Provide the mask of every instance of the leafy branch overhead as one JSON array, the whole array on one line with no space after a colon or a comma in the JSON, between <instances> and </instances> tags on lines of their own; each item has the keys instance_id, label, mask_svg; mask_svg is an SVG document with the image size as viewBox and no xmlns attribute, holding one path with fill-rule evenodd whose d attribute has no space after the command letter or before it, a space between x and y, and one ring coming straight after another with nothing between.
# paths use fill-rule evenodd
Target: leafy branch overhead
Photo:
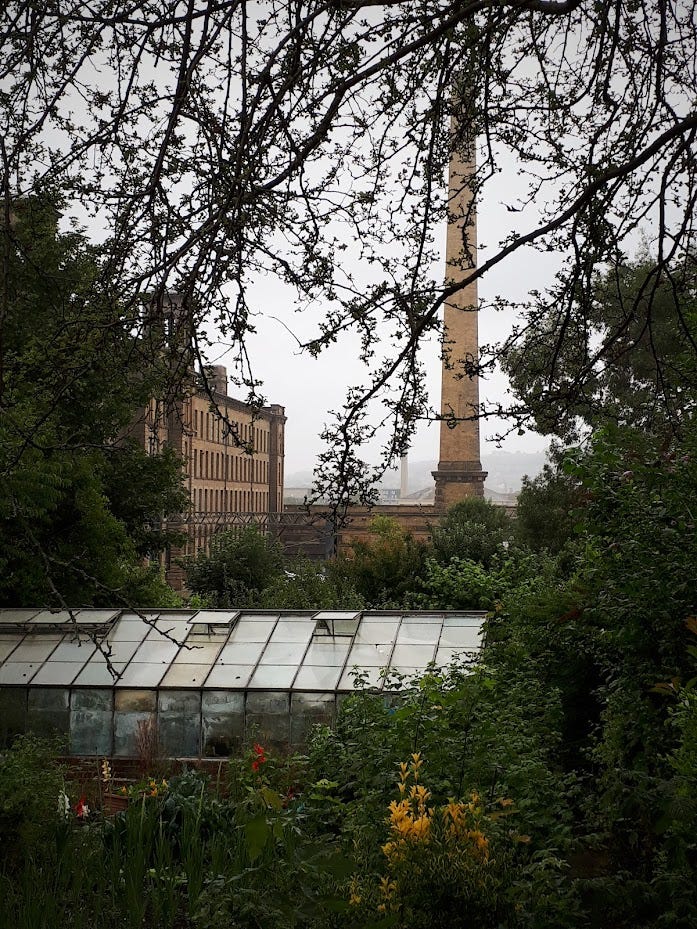
<instances>
[{"instance_id":1,"label":"leafy branch overhead","mask_svg":"<svg viewBox=\"0 0 697 929\"><path fill-rule=\"evenodd\" d=\"M424 338L438 328L438 313L446 297L523 249L557 252L562 266L550 292L533 295L509 340L483 349L479 367L483 372L514 355L543 325L552 327L539 389L565 412L605 360L610 364L625 330L609 326L598 341L592 327L577 326L591 308L595 274L602 265L622 263L638 227L651 229L653 262L639 313L649 314L653 287L674 286L693 259L693 217L697 191L694 0L639 0L635 3L549 0L409 0L379 3L374 0L273 0L257 6L238 0L176 0L166 5L105 0L71 5L14 1L1 14L0 170L6 217L14 201L50 183L93 216L108 238L104 273L130 306L144 293L180 292L187 328L202 352L211 321L237 351L239 383L257 391L244 344L257 311L253 283L269 273L294 289L302 311L321 303L321 323L304 345L313 354L353 333L367 370L363 385L352 389L327 434L325 492L351 482L352 497L365 492L365 473L356 452L381 421L389 425L386 457L404 450L417 419L429 414L419 354ZM447 214L446 171L453 146L464 158L476 151L477 170L465 181L476 205L501 196L496 186L503 164L518 165L516 201L507 203L513 224L500 242L488 242L475 269L464 246L444 285L439 246ZM568 384L566 358L571 330L582 360ZM521 421L529 415L524 406L512 409Z\"/></svg>"}]
</instances>

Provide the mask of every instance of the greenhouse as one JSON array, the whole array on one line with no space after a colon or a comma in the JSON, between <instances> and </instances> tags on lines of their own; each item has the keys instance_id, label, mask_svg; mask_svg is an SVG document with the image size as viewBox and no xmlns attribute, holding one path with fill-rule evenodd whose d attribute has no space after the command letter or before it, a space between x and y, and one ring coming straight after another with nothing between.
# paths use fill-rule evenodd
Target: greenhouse
<instances>
[{"instance_id":1,"label":"greenhouse","mask_svg":"<svg viewBox=\"0 0 697 929\"><path fill-rule=\"evenodd\" d=\"M129 611L108 609L50 610L0 609L0 738L4 744L20 732L64 735L72 755L139 756L145 738L156 738L158 753L170 757L223 757L237 751L246 739L261 738L280 749L302 745L314 723L332 723L339 702L357 686L393 692L405 681L425 672L429 665L446 666L459 657L474 658L480 647L484 612L255 611L247 610Z\"/></svg>"}]
</instances>

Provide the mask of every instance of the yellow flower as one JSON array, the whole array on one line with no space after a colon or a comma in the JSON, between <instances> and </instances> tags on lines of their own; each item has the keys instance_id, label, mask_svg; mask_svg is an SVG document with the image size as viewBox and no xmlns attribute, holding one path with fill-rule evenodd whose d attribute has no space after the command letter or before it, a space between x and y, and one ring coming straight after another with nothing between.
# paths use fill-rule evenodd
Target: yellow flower
<instances>
[{"instance_id":1,"label":"yellow flower","mask_svg":"<svg viewBox=\"0 0 697 929\"><path fill-rule=\"evenodd\" d=\"M104 783L110 782L112 778L112 773L110 765L108 759L104 758L101 765L101 778Z\"/></svg>"},{"instance_id":2,"label":"yellow flower","mask_svg":"<svg viewBox=\"0 0 697 929\"><path fill-rule=\"evenodd\" d=\"M421 840L427 838L430 830L430 817L427 815L422 815L413 821L411 825L411 833L414 838Z\"/></svg>"}]
</instances>

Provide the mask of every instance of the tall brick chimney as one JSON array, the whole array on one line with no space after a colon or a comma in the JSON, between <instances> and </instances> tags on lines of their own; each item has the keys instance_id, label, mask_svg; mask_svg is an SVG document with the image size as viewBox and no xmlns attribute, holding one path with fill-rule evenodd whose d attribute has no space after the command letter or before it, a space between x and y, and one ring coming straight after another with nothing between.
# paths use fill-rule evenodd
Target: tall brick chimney
<instances>
[{"instance_id":1,"label":"tall brick chimney","mask_svg":"<svg viewBox=\"0 0 697 929\"><path fill-rule=\"evenodd\" d=\"M478 420L470 418L479 411L479 386L477 377L470 377L465 371L466 362L478 359L478 303L477 286L474 282L456 293L445 305L444 315L441 414L444 418L440 425L440 456L437 470L433 472L435 483L435 505L444 509L467 497L483 496L486 473L482 469L480 458L480 441ZM449 215L446 244L446 283L463 280L476 266L477 249L476 218L467 181L473 169L472 164L464 161L455 150L451 157L449 175Z\"/></svg>"}]
</instances>

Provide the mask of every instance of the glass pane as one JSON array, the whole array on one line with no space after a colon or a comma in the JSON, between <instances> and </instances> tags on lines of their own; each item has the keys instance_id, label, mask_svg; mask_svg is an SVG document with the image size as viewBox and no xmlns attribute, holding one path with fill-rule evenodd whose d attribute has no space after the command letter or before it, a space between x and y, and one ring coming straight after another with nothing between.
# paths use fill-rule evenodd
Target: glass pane
<instances>
[{"instance_id":1,"label":"glass pane","mask_svg":"<svg viewBox=\"0 0 697 929\"><path fill-rule=\"evenodd\" d=\"M80 609L77 615L78 624L83 623L88 624L105 624L115 619L119 614L119 610L107 609Z\"/></svg>"},{"instance_id":2,"label":"glass pane","mask_svg":"<svg viewBox=\"0 0 697 929\"><path fill-rule=\"evenodd\" d=\"M305 643L284 643L270 643L266 648L261 659L261 664L266 665L291 665L296 666L300 664L306 649Z\"/></svg>"},{"instance_id":3,"label":"glass pane","mask_svg":"<svg viewBox=\"0 0 697 929\"><path fill-rule=\"evenodd\" d=\"M266 642L271 634L276 621L275 619L267 619L256 621L251 621L248 617L244 616L240 620L230 636L229 642Z\"/></svg>"},{"instance_id":4,"label":"glass pane","mask_svg":"<svg viewBox=\"0 0 697 929\"><path fill-rule=\"evenodd\" d=\"M248 682L254 668L252 665L239 665L235 664L221 665L217 664L211 671L205 683L206 688L230 688L235 689L247 687Z\"/></svg>"},{"instance_id":5,"label":"glass pane","mask_svg":"<svg viewBox=\"0 0 697 929\"><path fill-rule=\"evenodd\" d=\"M394 639L399 624L398 621L388 622L381 622L362 623L356 636L356 642L367 643L391 643Z\"/></svg>"},{"instance_id":6,"label":"glass pane","mask_svg":"<svg viewBox=\"0 0 697 929\"><path fill-rule=\"evenodd\" d=\"M134 661L139 662L153 662L165 664L169 664L176 655L179 650L178 645L166 639L158 638L156 639L148 639L140 645L134 657Z\"/></svg>"},{"instance_id":7,"label":"glass pane","mask_svg":"<svg viewBox=\"0 0 697 929\"><path fill-rule=\"evenodd\" d=\"M44 664L32 681L32 685L58 685L69 686L84 666L85 662L75 662L53 661L53 660Z\"/></svg>"},{"instance_id":8,"label":"glass pane","mask_svg":"<svg viewBox=\"0 0 697 929\"><path fill-rule=\"evenodd\" d=\"M38 614L38 610L34 609L2 609L0 612L0 624L21 623L25 623Z\"/></svg>"},{"instance_id":9,"label":"glass pane","mask_svg":"<svg viewBox=\"0 0 697 929\"><path fill-rule=\"evenodd\" d=\"M138 618L125 619L122 617L118 622L113 630L109 634L109 641L122 641L141 642L149 630L149 626Z\"/></svg>"},{"instance_id":10,"label":"glass pane","mask_svg":"<svg viewBox=\"0 0 697 929\"><path fill-rule=\"evenodd\" d=\"M400 629L397 639L397 643L414 644L430 644L435 645L438 641L441 630L440 625L432 624L414 624L403 624Z\"/></svg>"},{"instance_id":11,"label":"glass pane","mask_svg":"<svg viewBox=\"0 0 697 929\"><path fill-rule=\"evenodd\" d=\"M26 684L31 680L40 666L40 663L17 662L7 661L0 668L0 684L15 685Z\"/></svg>"},{"instance_id":12,"label":"glass pane","mask_svg":"<svg viewBox=\"0 0 697 929\"><path fill-rule=\"evenodd\" d=\"M110 686L115 684L115 679L108 669L106 664L103 660L99 664L92 659L84 668L74 682L74 686ZM126 664L120 663L113 663L113 669L118 676L123 672Z\"/></svg>"},{"instance_id":13,"label":"glass pane","mask_svg":"<svg viewBox=\"0 0 697 929\"><path fill-rule=\"evenodd\" d=\"M277 624L272 636L271 642L302 642L307 643L314 631L315 625L313 621L308 618L307 620L289 619L280 619Z\"/></svg>"},{"instance_id":14,"label":"glass pane","mask_svg":"<svg viewBox=\"0 0 697 929\"><path fill-rule=\"evenodd\" d=\"M480 625L483 621L486 614L483 612L472 612L468 613L449 615L444 617L443 622L443 627L458 626L463 626Z\"/></svg>"},{"instance_id":15,"label":"glass pane","mask_svg":"<svg viewBox=\"0 0 697 929\"><path fill-rule=\"evenodd\" d=\"M279 617L279 613L256 613L243 611L240 615L240 619L246 622L275 622Z\"/></svg>"},{"instance_id":16,"label":"glass pane","mask_svg":"<svg viewBox=\"0 0 697 929\"><path fill-rule=\"evenodd\" d=\"M0 641L0 662L5 660L22 640L23 636L20 634L14 637L4 635Z\"/></svg>"},{"instance_id":17,"label":"glass pane","mask_svg":"<svg viewBox=\"0 0 697 929\"><path fill-rule=\"evenodd\" d=\"M155 623L154 628L155 633L161 633L171 637L182 643L191 627L186 620L178 617L174 618L164 618L160 617Z\"/></svg>"},{"instance_id":18,"label":"glass pane","mask_svg":"<svg viewBox=\"0 0 697 929\"><path fill-rule=\"evenodd\" d=\"M336 687L341 671L341 667L325 667L303 666L300 670L293 685L293 689L316 689L320 690L333 689Z\"/></svg>"},{"instance_id":19,"label":"glass pane","mask_svg":"<svg viewBox=\"0 0 697 929\"><path fill-rule=\"evenodd\" d=\"M112 663L126 663L131 659L138 647L139 642L116 642L106 641L101 643L101 649L96 649L90 659L90 663L98 662L102 663L106 661L104 653L110 648L109 658Z\"/></svg>"},{"instance_id":20,"label":"glass pane","mask_svg":"<svg viewBox=\"0 0 697 929\"><path fill-rule=\"evenodd\" d=\"M194 643L192 647L185 647L191 644L189 639L185 646L181 648L174 662L174 665L189 664L205 665L210 668L210 666L215 660L220 650L220 646L216 644L199 645Z\"/></svg>"},{"instance_id":21,"label":"glass pane","mask_svg":"<svg viewBox=\"0 0 697 929\"><path fill-rule=\"evenodd\" d=\"M289 688L296 673L296 665L279 666L267 665L260 665L256 671L249 686L255 688Z\"/></svg>"},{"instance_id":22,"label":"glass pane","mask_svg":"<svg viewBox=\"0 0 697 929\"><path fill-rule=\"evenodd\" d=\"M38 635L36 636L26 636L23 643L16 648L12 656L13 661L39 663L44 661L56 647L62 637L59 635Z\"/></svg>"},{"instance_id":23,"label":"glass pane","mask_svg":"<svg viewBox=\"0 0 697 929\"><path fill-rule=\"evenodd\" d=\"M95 651L95 645L91 640L75 641L71 641L70 637L65 637L63 641L58 646L51 656L51 662L60 661L76 661L84 664Z\"/></svg>"},{"instance_id":24,"label":"glass pane","mask_svg":"<svg viewBox=\"0 0 697 929\"><path fill-rule=\"evenodd\" d=\"M339 666L343 665L348 654L349 648L349 641L313 641L309 648L303 663L307 665L324 666Z\"/></svg>"},{"instance_id":25,"label":"glass pane","mask_svg":"<svg viewBox=\"0 0 697 929\"><path fill-rule=\"evenodd\" d=\"M118 687L157 687L166 670L166 665L161 663L156 664L152 663L132 662L126 668L117 683Z\"/></svg>"},{"instance_id":26,"label":"glass pane","mask_svg":"<svg viewBox=\"0 0 697 929\"><path fill-rule=\"evenodd\" d=\"M322 611L315 614L314 619L327 621L330 620L350 620L359 616L359 611L352 610L350 611Z\"/></svg>"},{"instance_id":27,"label":"glass pane","mask_svg":"<svg viewBox=\"0 0 697 929\"><path fill-rule=\"evenodd\" d=\"M367 686L378 688L382 688L382 680L379 668L372 667L370 668L347 669L342 676L338 689L345 690L353 690L355 687L355 676L356 670L366 680Z\"/></svg>"},{"instance_id":28,"label":"glass pane","mask_svg":"<svg viewBox=\"0 0 697 929\"><path fill-rule=\"evenodd\" d=\"M433 645L415 645L397 644L395 647L391 664L397 666L405 665L412 667L425 667L429 662L433 660L435 649Z\"/></svg>"},{"instance_id":29,"label":"glass pane","mask_svg":"<svg viewBox=\"0 0 697 929\"><path fill-rule=\"evenodd\" d=\"M49 610L42 610L32 619L32 625L38 624L43 625L60 624L73 622L69 611L65 610L53 612ZM79 611L74 609L73 616L75 617Z\"/></svg>"},{"instance_id":30,"label":"glass pane","mask_svg":"<svg viewBox=\"0 0 697 929\"><path fill-rule=\"evenodd\" d=\"M342 619L322 621L317 621L315 625L315 635L342 636L353 636L359 627L360 623L360 618L346 620Z\"/></svg>"},{"instance_id":31,"label":"glass pane","mask_svg":"<svg viewBox=\"0 0 697 929\"><path fill-rule=\"evenodd\" d=\"M457 647L469 649L480 649L482 631L479 626L461 626L457 627L444 628L441 635L440 644L442 646Z\"/></svg>"},{"instance_id":32,"label":"glass pane","mask_svg":"<svg viewBox=\"0 0 697 929\"><path fill-rule=\"evenodd\" d=\"M215 611L209 610L201 610L191 617L190 622L198 624L231 624L241 615L239 610L232 611L226 610Z\"/></svg>"},{"instance_id":33,"label":"glass pane","mask_svg":"<svg viewBox=\"0 0 697 929\"><path fill-rule=\"evenodd\" d=\"M211 669L209 663L204 664L173 664L165 675L160 686L165 687L201 687Z\"/></svg>"},{"instance_id":34,"label":"glass pane","mask_svg":"<svg viewBox=\"0 0 697 929\"><path fill-rule=\"evenodd\" d=\"M368 644L354 644L348 661L348 665L371 666L379 667L386 666L389 662L392 649L392 645Z\"/></svg>"},{"instance_id":35,"label":"glass pane","mask_svg":"<svg viewBox=\"0 0 697 929\"><path fill-rule=\"evenodd\" d=\"M228 643L221 651L218 663L231 664L256 664L258 661L264 648L264 642L236 642L234 643Z\"/></svg>"},{"instance_id":36,"label":"glass pane","mask_svg":"<svg viewBox=\"0 0 697 929\"><path fill-rule=\"evenodd\" d=\"M441 667L449 664L455 659L471 660L474 655L474 651L470 651L456 648L438 648L436 655L436 663Z\"/></svg>"},{"instance_id":37,"label":"glass pane","mask_svg":"<svg viewBox=\"0 0 697 929\"><path fill-rule=\"evenodd\" d=\"M408 666L401 665L403 666L398 666L390 667L390 674L401 675L407 678L408 682L415 677L421 677L424 673L424 667Z\"/></svg>"},{"instance_id":38,"label":"glass pane","mask_svg":"<svg viewBox=\"0 0 697 929\"><path fill-rule=\"evenodd\" d=\"M425 623L442 625L443 621L443 614L439 613L427 614L429 613L417 613L413 614L405 614L402 618L402 624L409 624L414 623L423 624Z\"/></svg>"}]
</instances>

